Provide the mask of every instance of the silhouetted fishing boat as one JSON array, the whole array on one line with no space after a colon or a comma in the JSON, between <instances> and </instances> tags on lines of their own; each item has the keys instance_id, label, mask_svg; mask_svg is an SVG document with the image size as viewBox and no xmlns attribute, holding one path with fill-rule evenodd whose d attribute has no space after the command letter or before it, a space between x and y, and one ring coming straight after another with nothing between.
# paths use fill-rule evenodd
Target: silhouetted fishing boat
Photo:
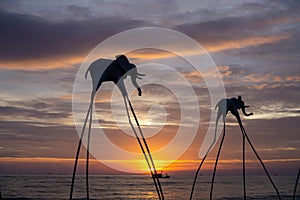
<instances>
[{"instance_id":1,"label":"silhouetted fishing boat","mask_svg":"<svg viewBox=\"0 0 300 200\"><path fill-rule=\"evenodd\" d=\"M170 175L167 173L163 174L161 171L161 173L153 174L152 177L155 178L170 178Z\"/></svg>"}]
</instances>

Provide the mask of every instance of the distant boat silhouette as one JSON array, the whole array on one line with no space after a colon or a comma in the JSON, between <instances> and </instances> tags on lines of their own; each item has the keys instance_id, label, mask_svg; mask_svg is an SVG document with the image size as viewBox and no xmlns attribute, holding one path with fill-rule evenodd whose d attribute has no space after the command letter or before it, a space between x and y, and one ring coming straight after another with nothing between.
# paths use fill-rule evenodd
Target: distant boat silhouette
<instances>
[{"instance_id":1,"label":"distant boat silhouette","mask_svg":"<svg viewBox=\"0 0 300 200\"><path fill-rule=\"evenodd\" d=\"M163 174L161 171L161 173L153 174L152 177L155 178L170 178L170 175L167 173Z\"/></svg>"}]
</instances>

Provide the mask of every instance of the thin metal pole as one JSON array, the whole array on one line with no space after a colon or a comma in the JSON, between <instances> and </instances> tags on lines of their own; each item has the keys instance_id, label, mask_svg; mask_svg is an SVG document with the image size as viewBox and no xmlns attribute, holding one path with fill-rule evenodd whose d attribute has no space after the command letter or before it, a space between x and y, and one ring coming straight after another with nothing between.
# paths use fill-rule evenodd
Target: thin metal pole
<instances>
[{"instance_id":1,"label":"thin metal pole","mask_svg":"<svg viewBox=\"0 0 300 200\"><path fill-rule=\"evenodd\" d=\"M245 135L243 134L242 133L243 137L243 188L244 196L244 200L246 200L246 176L245 169L246 171L245 166Z\"/></svg>"},{"instance_id":2,"label":"thin metal pole","mask_svg":"<svg viewBox=\"0 0 300 200\"><path fill-rule=\"evenodd\" d=\"M298 172L295 185L294 190L293 196L293 200L295 200L296 192L299 179L300 169L299 167Z\"/></svg>"},{"instance_id":3,"label":"thin metal pole","mask_svg":"<svg viewBox=\"0 0 300 200\"><path fill-rule=\"evenodd\" d=\"M154 173L157 178L157 181L159 188L161 194L162 200L164 200L164 197L161 185L158 177L157 177L157 173L153 159L151 154L150 151L149 147L144 136L139 123L134 110L132 105L127 95L126 97L130 106L131 111L134 117L136 123L138 127L140 133L142 137L143 142L145 146L149 157L152 165L152 167L154 171Z\"/></svg>"},{"instance_id":4,"label":"thin metal pole","mask_svg":"<svg viewBox=\"0 0 300 200\"><path fill-rule=\"evenodd\" d=\"M92 114L93 106L91 106L90 111L90 117L88 133L87 147L86 156L86 190L87 200L89 200L89 155L90 141L90 137L92 121ZM93 104L93 99L91 99L91 104Z\"/></svg>"},{"instance_id":5,"label":"thin metal pole","mask_svg":"<svg viewBox=\"0 0 300 200\"><path fill-rule=\"evenodd\" d=\"M125 105L128 118L129 122L137 140L139 144L143 154L147 163L147 165L151 174L152 180L153 178L154 183L159 199L161 200L162 196L161 198L160 189L159 190L158 185L156 181L157 181L156 178L153 173L151 168L150 163L144 148L138 135L137 134L137 133L131 121L131 119L129 113L127 104L127 100L123 94L123 96Z\"/></svg>"},{"instance_id":6,"label":"thin metal pole","mask_svg":"<svg viewBox=\"0 0 300 200\"><path fill-rule=\"evenodd\" d=\"M79 155L81 146L82 140L84 133L84 132L86 125L87 120L90 113L91 108L92 106L92 102L91 102L89 107L87 113L84 123L81 134L77 149L76 156L74 164L73 171L71 186L70 193L70 200L72 200L73 191L75 178L77 166L78 160Z\"/></svg>"},{"instance_id":7,"label":"thin metal pole","mask_svg":"<svg viewBox=\"0 0 300 200\"><path fill-rule=\"evenodd\" d=\"M210 200L212 199L213 190L215 175L218 162L219 157L223 143L225 136L225 123L224 121L223 133L222 137L218 151L216 159L213 173L211 186L210 195Z\"/></svg>"},{"instance_id":8,"label":"thin metal pole","mask_svg":"<svg viewBox=\"0 0 300 200\"><path fill-rule=\"evenodd\" d=\"M192 188L190 195L190 200L192 200L193 196L193 194L194 190L198 175L203 164L208 154L215 143L216 141L216 134L217 128L217 124L216 122L215 132L213 141L207 151L200 164L199 165L194 177ZM223 122L225 123L224 119Z\"/></svg>"},{"instance_id":9,"label":"thin metal pole","mask_svg":"<svg viewBox=\"0 0 300 200\"><path fill-rule=\"evenodd\" d=\"M249 138L242 124L242 123L239 122L240 127L248 142L256 156L260 162L263 168L271 183L276 192L279 199L281 200L281 198L279 192L272 179L263 162L260 157L256 151Z\"/></svg>"},{"instance_id":10,"label":"thin metal pole","mask_svg":"<svg viewBox=\"0 0 300 200\"><path fill-rule=\"evenodd\" d=\"M195 186L198 174L199 173L202 166L208 154L206 154L203 158L198 168L194 177L194 179L191 192L190 195L190 200L192 200L194 188Z\"/></svg>"},{"instance_id":11,"label":"thin metal pole","mask_svg":"<svg viewBox=\"0 0 300 200\"><path fill-rule=\"evenodd\" d=\"M245 135L243 130L240 125L241 130L243 139L243 153L242 151L243 157L243 188L244 200L246 200L246 180L245 165ZM241 124L240 120L238 120L239 124Z\"/></svg>"}]
</instances>

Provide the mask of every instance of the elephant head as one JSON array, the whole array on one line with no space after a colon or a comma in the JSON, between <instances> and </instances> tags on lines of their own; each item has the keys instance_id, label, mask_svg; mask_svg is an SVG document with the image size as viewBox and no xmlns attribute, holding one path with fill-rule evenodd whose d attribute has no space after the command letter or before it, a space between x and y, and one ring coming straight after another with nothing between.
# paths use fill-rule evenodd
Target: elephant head
<instances>
[{"instance_id":1,"label":"elephant head","mask_svg":"<svg viewBox=\"0 0 300 200\"><path fill-rule=\"evenodd\" d=\"M241 95L238 96L238 100L239 104L238 107L241 108L242 111L245 116L250 116L254 114L252 113L248 113L250 114L246 113L245 108L248 108L250 106L245 106L245 104L243 100L242 99Z\"/></svg>"},{"instance_id":2,"label":"elephant head","mask_svg":"<svg viewBox=\"0 0 300 200\"><path fill-rule=\"evenodd\" d=\"M141 79L141 76L146 76L143 74L138 73L136 66L128 61L127 57L124 55L118 55L120 56L116 56L116 60L114 60L102 59L102 58L95 61L91 64L86 72L85 77L87 77L87 73L90 72L93 84L93 92L95 93L100 87L103 82L112 81L116 84L117 84L120 89L122 93L126 91L124 84L124 80L127 76L128 74L131 78L132 84L135 86L138 91L138 95L141 96L142 92L141 89L137 83L137 79Z\"/></svg>"},{"instance_id":3,"label":"elephant head","mask_svg":"<svg viewBox=\"0 0 300 200\"><path fill-rule=\"evenodd\" d=\"M142 79L141 76L145 76L145 74L138 73L136 66L128 61L127 57L124 55L119 55L121 56L116 56L116 60L120 66L121 66L125 73L125 79L128 74L131 78L132 83L136 88L138 90L138 94L140 97L142 93L141 89L137 83L137 79Z\"/></svg>"}]
</instances>

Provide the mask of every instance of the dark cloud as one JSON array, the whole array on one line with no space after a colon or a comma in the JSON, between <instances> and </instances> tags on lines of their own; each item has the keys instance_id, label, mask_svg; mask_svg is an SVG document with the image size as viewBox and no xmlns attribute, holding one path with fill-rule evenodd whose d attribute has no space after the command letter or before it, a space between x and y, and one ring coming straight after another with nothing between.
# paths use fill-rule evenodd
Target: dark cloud
<instances>
[{"instance_id":1,"label":"dark cloud","mask_svg":"<svg viewBox=\"0 0 300 200\"><path fill-rule=\"evenodd\" d=\"M258 17L252 18L228 17L230 18L226 18L213 21L208 21L199 23L189 24L185 24L175 27L175 29L184 33L192 37L197 40L200 44L204 45L204 47L212 45L223 45L224 42L231 41L235 41L238 43L240 39L243 39L251 37L260 36L271 36L270 32L271 27L266 25L267 22L262 18Z\"/></svg>"},{"instance_id":2,"label":"dark cloud","mask_svg":"<svg viewBox=\"0 0 300 200\"><path fill-rule=\"evenodd\" d=\"M59 98L65 96L70 96L72 92L72 88L76 73L77 67L71 67L67 68L61 68L32 71L0 69L0 74L1 92L7 94L0 97L0 100L6 101L8 99L11 101L14 99L26 99L25 102L29 100L27 99L43 99L44 103L51 100L51 98ZM21 101L17 101L16 104L22 104L25 103ZM8 98L10 95L10 97L14 96L14 98Z\"/></svg>"},{"instance_id":3,"label":"dark cloud","mask_svg":"<svg viewBox=\"0 0 300 200\"><path fill-rule=\"evenodd\" d=\"M144 25L144 22L140 21L114 17L108 18L102 18L91 20L56 22L51 22L35 16L20 14L10 13L0 10L1 37L0 38L0 60L5 61L11 61L50 57L58 57L76 55L83 53L86 53L103 40L112 35L128 29Z\"/></svg>"},{"instance_id":4,"label":"dark cloud","mask_svg":"<svg viewBox=\"0 0 300 200\"><path fill-rule=\"evenodd\" d=\"M1 112L1 115L24 116L24 117L29 116L30 116L30 113L35 113L30 117L35 117L40 119L45 118L55 118L55 116L59 118L68 118L71 114L72 110L72 103L69 99L57 98L51 97L53 98L39 98L20 101L21 100L7 100L3 102L9 106L2 106L0 109L4 112Z\"/></svg>"},{"instance_id":5,"label":"dark cloud","mask_svg":"<svg viewBox=\"0 0 300 200\"><path fill-rule=\"evenodd\" d=\"M195 22L191 23L187 22L174 27L177 30L187 34L195 39L205 47L209 47L211 45L226 45L226 41L233 41L239 44L240 40L255 37L270 37L282 34L287 34L294 31L295 29L299 29L295 25L299 18L299 3L291 3L275 2L271 2L247 3L238 5L233 9L235 14L236 13L250 9L253 10L254 8L260 6L262 10L264 6L269 8L269 6L274 9L269 9L265 12L259 12L255 14L245 14L245 16L223 16L225 17L210 20Z\"/></svg>"},{"instance_id":6,"label":"dark cloud","mask_svg":"<svg viewBox=\"0 0 300 200\"><path fill-rule=\"evenodd\" d=\"M78 140L78 136L74 126L69 126L57 125L51 126L50 122L46 127L44 123L29 122L15 121L0 121L1 131L0 135L1 141L6 141L1 143L1 157L49 157L49 155L56 157L72 157Z\"/></svg>"},{"instance_id":7,"label":"dark cloud","mask_svg":"<svg viewBox=\"0 0 300 200\"><path fill-rule=\"evenodd\" d=\"M56 119L65 118L69 117L70 114L59 112L50 112L24 108L8 106L0 106L0 111L2 116L13 116L11 117L21 116L27 118L35 118L39 119L43 118L50 119Z\"/></svg>"},{"instance_id":8,"label":"dark cloud","mask_svg":"<svg viewBox=\"0 0 300 200\"><path fill-rule=\"evenodd\" d=\"M257 47L250 47L243 49L239 51L232 51L232 53L241 59L248 62L250 67L259 69L263 73L269 72L274 74L285 75L294 75L299 73L299 64L300 60L299 56L300 46L299 47L298 42L300 35L300 28L299 30L295 30L291 33L289 38L279 41L276 43L264 44ZM255 58L256 62L249 62Z\"/></svg>"},{"instance_id":9,"label":"dark cloud","mask_svg":"<svg viewBox=\"0 0 300 200\"><path fill-rule=\"evenodd\" d=\"M88 7L83 7L75 5L69 5L65 7L65 11L70 13L72 16L78 20L82 19L86 19L91 18L93 17L92 10Z\"/></svg>"}]
</instances>

